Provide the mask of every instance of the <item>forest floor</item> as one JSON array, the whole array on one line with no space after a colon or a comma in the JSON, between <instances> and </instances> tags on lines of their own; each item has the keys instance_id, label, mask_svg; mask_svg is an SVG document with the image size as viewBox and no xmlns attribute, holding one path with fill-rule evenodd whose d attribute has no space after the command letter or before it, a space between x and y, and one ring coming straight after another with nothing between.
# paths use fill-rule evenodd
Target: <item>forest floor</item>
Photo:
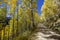
<instances>
[{"instance_id":1,"label":"forest floor","mask_svg":"<svg viewBox=\"0 0 60 40\"><path fill-rule=\"evenodd\" d=\"M60 34L58 34L50 29L49 29L42 24L40 24L42 23L38 24L37 28L31 36L30 36L28 40L60 40Z\"/></svg>"}]
</instances>

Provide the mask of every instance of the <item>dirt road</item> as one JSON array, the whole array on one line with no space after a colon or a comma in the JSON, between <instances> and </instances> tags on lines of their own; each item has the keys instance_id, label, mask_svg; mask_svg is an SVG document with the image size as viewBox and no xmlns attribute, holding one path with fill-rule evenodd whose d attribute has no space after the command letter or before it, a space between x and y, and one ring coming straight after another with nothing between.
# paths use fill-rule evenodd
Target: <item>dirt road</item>
<instances>
[{"instance_id":1,"label":"dirt road","mask_svg":"<svg viewBox=\"0 0 60 40\"><path fill-rule=\"evenodd\" d=\"M30 36L29 40L60 40L60 35L47 28L42 24L40 24L42 23L38 24L37 28L31 36Z\"/></svg>"}]
</instances>

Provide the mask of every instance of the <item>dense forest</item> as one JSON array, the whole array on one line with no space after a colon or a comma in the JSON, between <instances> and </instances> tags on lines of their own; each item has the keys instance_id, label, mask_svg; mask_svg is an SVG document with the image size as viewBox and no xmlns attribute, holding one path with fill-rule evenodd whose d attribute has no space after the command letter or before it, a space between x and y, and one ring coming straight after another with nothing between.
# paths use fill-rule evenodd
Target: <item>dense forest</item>
<instances>
[{"instance_id":1,"label":"dense forest","mask_svg":"<svg viewBox=\"0 0 60 40\"><path fill-rule=\"evenodd\" d=\"M40 17L41 20L44 24L45 25L49 28L53 29L54 30L58 30L60 33L60 0L44 0L44 3L41 9L42 13Z\"/></svg>"},{"instance_id":2,"label":"dense forest","mask_svg":"<svg viewBox=\"0 0 60 40\"><path fill-rule=\"evenodd\" d=\"M8 0L8 1L7 0L0 0L0 5L2 5L3 4L3 7L0 8L0 40L17 40L17 39L19 40L16 36L19 36L19 38L21 37L21 39L20 40L24 37L25 37L31 33L32 30L35 29L35 26L37 25L38 22L40 21L38 20L40 18L38 17L38 13L37 13L37 5L36 4L37 1L36 0L33 0L33 1L32 0ZM23 39L23 40L25 40ZM22 36L21 35L22 35Z\"/></svg>"}]
</instances>

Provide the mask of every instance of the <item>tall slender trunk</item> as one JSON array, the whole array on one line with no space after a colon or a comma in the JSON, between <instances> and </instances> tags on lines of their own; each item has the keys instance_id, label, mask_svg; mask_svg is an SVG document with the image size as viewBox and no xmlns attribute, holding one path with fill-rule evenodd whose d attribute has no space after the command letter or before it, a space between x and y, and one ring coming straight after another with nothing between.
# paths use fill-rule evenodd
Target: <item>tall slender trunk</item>
<instances>
[{"instance_id":1,"label":"tall slender trunk","mask_svg":"<svg viewBox=\"0 0 60 40\"><path fill-rule=\"evenodd\" d=\"M4 24L5 26L6 24L5 23L7 12L7 10L6 11L5 13L6 13L4 17L5 20L4 21L2 24L2 28ZM3 40L5 40L5 27L4 26L3 31L4 29ZM5 8L7 9L7 3L6 5L5 3Z\"/></svg>"},{"instance_id":2,"label":"tall slender trunk","mask_svg":"<svg viewBox=\"0 0 60 40\"><path fill-rule=\"evenodd\" d=\"M31 2L31 15L32 25L34 28L34 15L32 6L32 2L33 4L32 0L31 0L30 4Z\"/></svg>"},{"instance_id":3,"label":"tall slender trunk","mask_svg":"<svg viewBox=\"0 0 60 40\"><path fill-rule=\"evenodd\" d=\"M17 29L16 31L17 37L19 33L18 28L18 5L20 4L16 4L17 6ZM17 0L17 2L18 2L18 1Z\"/></svg>"}]
</instances>

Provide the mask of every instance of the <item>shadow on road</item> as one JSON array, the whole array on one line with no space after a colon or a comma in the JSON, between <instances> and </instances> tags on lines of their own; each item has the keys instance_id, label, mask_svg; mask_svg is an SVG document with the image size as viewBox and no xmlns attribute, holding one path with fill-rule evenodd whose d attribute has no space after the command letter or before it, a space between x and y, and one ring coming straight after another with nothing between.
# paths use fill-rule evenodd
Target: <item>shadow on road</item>
<instances>
[{"instance_id":1,"label":"shadow on road","mask_svg":"<svg viewBox=\"0 0 60 40\"><path fill-rule=\"evenodd\" d=\"M52 36L46 37L45 38L49 39L47 38L51 39L55 39L60 40L60 36L54 35L50 35Z\"/></svg>"},{"instance_id":2,"label":"shadow on road","mask_svg":"<svg viewBox=\"0 0 60 40\"><path fill-rule=\"evenodd\" d=\"M43 24L38 24L37 28L31 37L31 39L29 40L60 40L60 34L58 34L50 29L46 28Z\"/></svg>"}]
</instances>

